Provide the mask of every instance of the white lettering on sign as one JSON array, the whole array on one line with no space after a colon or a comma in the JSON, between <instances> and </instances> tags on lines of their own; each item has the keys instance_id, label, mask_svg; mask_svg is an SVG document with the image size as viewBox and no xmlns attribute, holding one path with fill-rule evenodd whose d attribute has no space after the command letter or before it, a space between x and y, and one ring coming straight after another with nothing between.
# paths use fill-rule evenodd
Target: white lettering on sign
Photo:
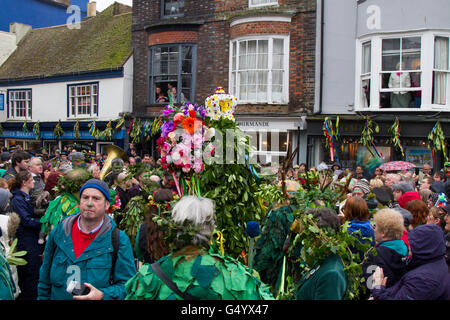
<instances>
[{"instance_id":1,"label":"white lettering on sign","mask_svg":"<svg viewBox=\"0 0 450 320\"><path fill-rule=\"evenodd\" d=\"M367 26L368 30L381 29L381 10L379 6L375 5L371 5L367 7L366 13L369 15L367 19Z\"/></svg>"}]
</instances>

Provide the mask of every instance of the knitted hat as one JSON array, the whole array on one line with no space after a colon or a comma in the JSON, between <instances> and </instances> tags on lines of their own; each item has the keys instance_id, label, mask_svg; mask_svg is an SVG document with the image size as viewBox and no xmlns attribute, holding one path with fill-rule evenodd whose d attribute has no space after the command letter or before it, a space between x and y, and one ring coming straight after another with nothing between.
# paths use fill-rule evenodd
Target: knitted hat
<instances>
[{"instance_id":1,"label":"knitted hat","mask_svg":"<svg viewBox=\"0 0 450 320\"><path fill-rule=\"evenodd\" d=\"M81 187L80 192L80 199L82 194L82 193L85 189L90 188L94 188L100 191L105 197L108 202L110 202L110 197L109 188L107 184L103 181L96 179L90 179Z\"/></svg>"},{"instance_id":2,"label":"knitted hat","mask_svg":"<svg viewBox=\"0 0 450 320\"><path fill-rule=\"evenodd\" d=\"M400 206L400 207L405 208L408 202L412 201L413 200L422 200L420 194L416 191L409 191L405 193L397 200Z\"/></svg>"},{"instance_id":3,"label":"knitted hat","mask_svg":"<svg viewBox=\"0 0 450 320\"><path fill-rule=\"evenodd\" d=\"M365 179L360 179L362 180L359 180L354 184L353 191L358 188L366 195L369 193L370 193L370 186L369 182Z\"/></svg>"},{"instance_id":4,"label":"knitted hat","mask_svg":"<svg viewBox=\"0 0 450 320\"><path fill-rule=\"evenodd\" d=\"M411 225L413 218L412 214L407 210L403 208L399 207L394 207L393 209L401 213L403 217L404 221L404 225L406 229L408 227Z\"/></svg>"}]
</instances>

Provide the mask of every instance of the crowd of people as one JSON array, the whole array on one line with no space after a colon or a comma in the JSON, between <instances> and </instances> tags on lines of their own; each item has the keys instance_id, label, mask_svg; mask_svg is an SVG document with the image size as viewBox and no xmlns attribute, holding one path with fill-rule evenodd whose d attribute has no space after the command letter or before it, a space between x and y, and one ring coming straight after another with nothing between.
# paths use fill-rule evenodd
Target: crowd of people
<instances>
[{"instance_id":1,"label":"crowd of people","mask_svg":"<svg viewBox=\"0 0 450 320\"><path fill-rule=\"evenodd\" d=\"M125 159L118 157L112 160L110 169L104 178L100 176L109 155L87 153L76 150L56 150L53 156L31 154L22 150L4 150L0 155L0 189L1 263L0 298L14 300L74 299L78 300L131 299L274 299L275 293L244 264L209 249L218 213L214 211L214 200L192 195L177 198L174 177L163 170L159 161L147 154L140 158L132 144ZM417 299L448 300L450 296L450 163L446 163L443 171L434 171L428 163L418 173L406 170L387 172L378 168L369 177L361 165L354 170L342 169L338 163L325 167L332 172L327 181L330 189L344 190L347 195L332 208L314 209L312 214L324 229L337 230L348 221L348 234L355 234L355 240L369 243L377 252L363 258L362 268L369 292L362 299L386 300L395 299ZM346 276L338 254L318 263L317 273L308 275L296 288L295 299L342 299L346 288ZM124 213L133 197L149 195L151 199L145 211L145 217L134 238L124 231ZM323 170L323 163L314 169L302 164L288 170L286 179L295 182L294 192L302 188L304 173ZM16 252L25 252L22 256L26 263L8 263L15 238L17 242ZM170 211L171 228L161 228L162 211ZM167 243L170 230L175 230L172 247ZM149 182L158 186L150 191L147 187ZM278 184L282 176L278 176L272 183ZM321 287L327 287L326 293L320 294Z\"/></svg>"},{"instance_id":2,"label":"crowd of people","mask_svg":"<svg viewBox=\"0 0 450 320\"><path fill-rule=\"evenodd\" d=\"M357 233L356 237L361 241L369 242L376 250L376 254L371 254L363 263L363 270L369 292L365 298L385 300L395 299L406 300L442 300L450 299L450 284L449 280L450 264L450 163L446 162L442 170L433 171L430 163L425 163L420 171L408 170L385 171L378 166L371 175L366 174L362 166L357 166L354 170L342 169L338 163L330 165L332 171L330 188L338 191L346 187L346 198L336 204L336 212L341 225L346 221L349 221L348 233ZM308 172L306 164L292 167L287 178L302 183L302 173ZM330 297L335 299L343 296L335 290L335 295ZM314 171L318 168L310 168Z\"/></svg>"}]
</instances>

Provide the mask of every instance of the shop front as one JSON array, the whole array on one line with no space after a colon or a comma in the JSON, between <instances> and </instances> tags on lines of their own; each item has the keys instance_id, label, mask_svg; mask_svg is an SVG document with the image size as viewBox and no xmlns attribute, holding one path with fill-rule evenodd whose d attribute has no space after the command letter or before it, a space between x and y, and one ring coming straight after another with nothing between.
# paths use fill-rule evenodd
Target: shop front
<instances>
[{"instance_id":1,"label":"shop front","mask_svg":"<svg viewBox=\"0 0 450 320\"><path fill-rule=\"evenodd\" d=\"M78 137L75 137L74 127L75 123L71 122L61 123L62 131L62 135L58 137L53 132L57 123L40 123L40 132L38 140L32 129L33 124L29 123L27 132L24 129L22 123L2 123L3 131L0 135L0 142L9 149L10 148L18 145L33 154L39 154L44 153L53 154L57 149L62 150L66 147L70 150L75 149L78 151L102 152L104 145L109 144L114 144L122 148L124 147L124 142L126 135L126 130L123 128L114 133L111 140L105 139L97 139L89 133L89 122L79 122L79 128ZM102 130L106 125L106 123L97 123L97 129Z\"/></svg>"},{"instance_id":2,"label":"shop front","mask_svg":"<svg viewBox=\"0 0 450 320\"><path fill-rule=\"evenodd\" d=\"M342 168L355 169L357 165L362 165L367 173L371 173L375 167L380 165L385 162L400 160L411 162L418 168L421 169L426 162L436 169L441 170L445 161L442 152L434 152L434 158L429 145L428 135L438 119L419 122L416 121L400 120L401 132L400 140L403 148L403 155L400 149L394 146L391 139L392 137L389 128L393 125L393 120L381 119L375 121L379 127L379 132L373 134L374 144L369 151L365 146L360 143L362 132L365 125L365 119L355 119L351 120L344 117L340 117L338 151L332 162L328 144L323 133L323 123L324 119L308 119L308 167L317 166L320 162L324 162L330 165L334 162L339 162ZM450 132L450 127L449 123L441 121L442 128L447 137ZM448 145L445 150L448 152Z\"/></svg>"}]
</instances>

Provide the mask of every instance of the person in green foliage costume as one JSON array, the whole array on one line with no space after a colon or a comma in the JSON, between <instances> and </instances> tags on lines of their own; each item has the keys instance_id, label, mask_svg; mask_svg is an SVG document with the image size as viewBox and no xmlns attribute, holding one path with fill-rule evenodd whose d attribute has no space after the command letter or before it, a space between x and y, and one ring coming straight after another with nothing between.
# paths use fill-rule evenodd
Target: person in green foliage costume
<instances>
[{"instance_id":1,"label":"person in green foliage costume","mask_svg":"<svg viewBox=\"0 0 450 320\"><path fill-rule=\"evenodd\" d=\"M340 300L344 299L348 285L348 281L342 260L339 255L330 252L317 259L307 272L302 272L301 277L295 282L295 300ZM340 227L339 220L336 213L332 209L326 208L314 208L305 211L304 215L312 214L314 219L317 223L318 227L326 232L331 231L331 235L334 233L330 230L338 231ZM300 234L303 230L297 230Z\"/></svg>"},{"instance_id":2,"label":"person in green foliage costume","mask_svg":"<svg viewBox=\"0 0 450 320\"><path fill-rule=\"evenodd\" d=\"M214 202L210 199L194 196L185 196L177 202L172 211L172 222L176 235L174 243L175 247L174 251L157 262L168 278L173 280L181 292L190 296L194 299L205 300L270 300L274 299L267 286L254 277L244 265L233 259L216 253L209 245L215 226ZM127 296L125 300L178 300L182 298L173 292L154 272L152 265L145 263L139 270L137 274L126 283Z\"/></svg>"},{"instance_id":3,"label":"person in green foliage costume","mask_svg":"<svg viewBox=\"0 0 450 320\"><path fill-rule=\"evenodd\" d=\"M288 235L291 226L294 220L294 216L293 213L295 209L288 201L283 203L274 205L270 208L262 227L261 235L256 243L255 249L254 268L259 274L262 281L271 285L273 289L277 288L279 285L284 254L283 250L283 246Z\"/></svg>"},{"instance_id":4,"label":"person in green foliage costume","mask_svg":"<svg viewBox=\"0 0 450 320\"><path fill-rule=\"evenodd\" d=\"M91 174L84 168L72 169L65 175L59 178L57 187L59 195L54 200L50 201L45 214L40 220L42 224L41 231L41 235L47 235L51 230L54 227L65 217L70 215L79 213L79 198L78 194L81 187L86 181L92 178Z\"/></svg>"}]
</instances>

